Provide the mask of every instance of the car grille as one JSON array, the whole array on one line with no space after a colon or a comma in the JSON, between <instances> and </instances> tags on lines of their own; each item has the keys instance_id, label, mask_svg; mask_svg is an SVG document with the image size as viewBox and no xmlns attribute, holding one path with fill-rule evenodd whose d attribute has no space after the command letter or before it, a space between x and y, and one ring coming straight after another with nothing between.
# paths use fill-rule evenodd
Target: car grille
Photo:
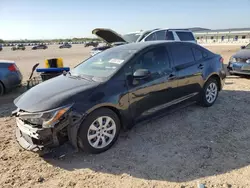
<instances>
[{"instance_id":1,"label":"car grille","mask_svg":"<svg viewBox=\"0 0 250 188\"><path fill-rule=\"evenodd\" d=\"M241 62L246 63L246 61L249 59L237 58L236 59L237 62Z\"/></svg>"}]
</instances>

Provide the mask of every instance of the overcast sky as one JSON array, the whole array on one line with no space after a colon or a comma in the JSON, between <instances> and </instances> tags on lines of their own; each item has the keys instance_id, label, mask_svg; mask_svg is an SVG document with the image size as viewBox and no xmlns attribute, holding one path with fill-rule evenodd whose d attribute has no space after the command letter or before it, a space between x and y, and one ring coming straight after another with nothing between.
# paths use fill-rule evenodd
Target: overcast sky
<instances>
[{"instance_id":1,"label":"overcast sky","mask_svg":"<svg viewBox=\"0 0 250 188\"><path fill-rule=\"evenodd\" d=\"M173 28L196 27L202 27L214 29L245 27L250 27L249 15L250 5L250 0L159 0L0 0L0 39L6 40L13 39L41 39L62 38L85 37L91 37L91 30L98 27L111 28L121 34L142 29L161 28Z\"/></svg>"}]
</instances>

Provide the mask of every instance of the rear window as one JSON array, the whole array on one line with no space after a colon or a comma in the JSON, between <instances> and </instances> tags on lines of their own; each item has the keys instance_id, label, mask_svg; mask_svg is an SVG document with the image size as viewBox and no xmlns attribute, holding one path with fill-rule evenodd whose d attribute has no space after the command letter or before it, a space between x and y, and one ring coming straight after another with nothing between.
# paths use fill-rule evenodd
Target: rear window
<instances>
[{"instance_id":1,"label":"rear window","mask_svg":"<svg viewBox=\"0 0 250 188\"><path fill-rule=\"evenodd\" d=\"M156 40L165 40L165 36L166 32L167 31L164 30L156 32Z\"/></svg>"},{"instance_id":2,"label":"rear window","mask_svg":"<svg viewBox=\"0 0 250 188\"><path fill-rule=\"evenodd\" d=\"M171 50L175 66L178 66L187 64L195 61L191 47L187 45L177 44L171 46Z\"/></svg>"},{"instance_id":3,"label":"rear window","mask_svg":"<svg viewBox=\"0 0 250 188\"><path fill-rule=\"evenodd\" d=\"M191 32L187 32L177 31L176 33L181 41L191 41L195 40L195 39L192 33Z\"/></svg>"},{"instance_id":4,"label":"rear window","mask_svg":"<svg viewBox=\"0 0 250 188\"><path fill-rule=\"evenodd\" d=\"M193 50L194 56L196 61L198 61L202 59L203 59L203 52L200 50L196 48L193 48Z\"/></svg>"}]
</instances>

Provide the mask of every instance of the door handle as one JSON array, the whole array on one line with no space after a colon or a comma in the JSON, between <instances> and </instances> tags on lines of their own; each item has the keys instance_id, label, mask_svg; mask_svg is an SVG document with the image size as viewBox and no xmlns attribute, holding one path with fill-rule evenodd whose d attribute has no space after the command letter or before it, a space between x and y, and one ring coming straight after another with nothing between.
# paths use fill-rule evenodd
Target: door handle
<instances>
[{"instance_id":1,"label":"door handle","mask_svg":"<svg viewBox=\"0 0 250 188\"><path fill-rule=\"evenodd\" d=\"M203 64L199 64L198 67L199 69L203 69L204 67L204 65Z\"/></svg>"}]
</instances>

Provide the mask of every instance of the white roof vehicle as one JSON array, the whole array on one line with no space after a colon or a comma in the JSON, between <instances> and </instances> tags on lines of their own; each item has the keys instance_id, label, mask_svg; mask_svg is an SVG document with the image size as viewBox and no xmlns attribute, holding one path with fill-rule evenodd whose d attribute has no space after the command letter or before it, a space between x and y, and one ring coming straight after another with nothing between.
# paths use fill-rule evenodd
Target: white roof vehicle
<instances>
[{"instance_id":1,"label":"white roof vehicle","mask_svg":"<svg viewBox=\"0 0 250 188\"><path fill-rule=\"evenodd\" d=\"M94 34L109 44L111 43L118 42L124 42L128 43L135 42L143 42L147 41L164 40L181 41L192 42L196 43L196 42L195 38L191 30L185 29L179 29L159 28L150 30L133 32L125 34L126 35L121 35L110 29L104 28L97 28L92 31L92 34Z\"/></svg>"}]
</instances>

